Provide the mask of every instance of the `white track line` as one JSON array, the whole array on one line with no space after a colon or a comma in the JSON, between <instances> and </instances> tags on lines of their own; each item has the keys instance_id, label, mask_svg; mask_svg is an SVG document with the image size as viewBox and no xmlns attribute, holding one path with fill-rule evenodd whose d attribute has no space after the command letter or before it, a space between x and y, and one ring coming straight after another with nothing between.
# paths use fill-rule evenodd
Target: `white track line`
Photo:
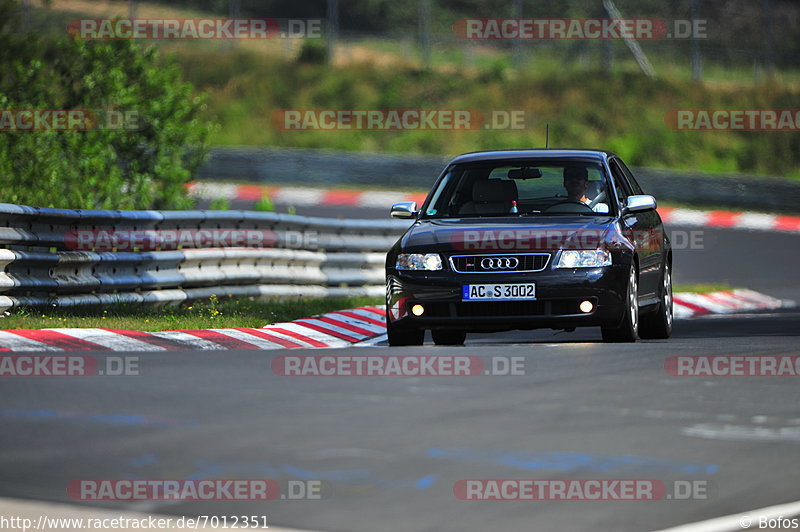
<instances>
[{"instance_id":1,"label":"white track line","mask_svg":"<svg viewBox=\"0 0 800 532\"><path fill-rule=\"evenodd\" d=\"M759 518L774 519L779 517L790 518L800 514L800 501L751 510L744 512L697 522L660 530L657 532L739 532L750 529L759 530ZM749 520L749 524L743 527Z\"/></svg>"}]
</instances>

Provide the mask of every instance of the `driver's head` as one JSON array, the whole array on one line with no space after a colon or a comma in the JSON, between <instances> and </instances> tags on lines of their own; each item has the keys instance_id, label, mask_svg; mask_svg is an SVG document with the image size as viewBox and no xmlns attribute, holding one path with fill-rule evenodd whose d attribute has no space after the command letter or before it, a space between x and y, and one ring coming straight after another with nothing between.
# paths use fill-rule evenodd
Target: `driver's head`
<instances>
[{"instance_id":1,"label":"driver's head","mask_svg":"<svg viewBox=\"0 0 800 532\"><path fill-rule=\"evenodd\" d=\"M585 200L585 195L588 185L588 172L586 166L570 166L564 168L563 175L563 183L569 198L579 200Z\"/></svg>"}]
</instances>

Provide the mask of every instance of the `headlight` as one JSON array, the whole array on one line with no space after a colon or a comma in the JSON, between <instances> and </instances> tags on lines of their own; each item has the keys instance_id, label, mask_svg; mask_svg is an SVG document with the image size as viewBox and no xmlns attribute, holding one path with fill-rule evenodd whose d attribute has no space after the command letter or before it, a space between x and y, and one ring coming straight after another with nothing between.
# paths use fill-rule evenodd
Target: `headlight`
<instances>
[{"instance_id":1,"label":"headlight","mask_svg":"<svg viewBox=\"0 0 800 532\"><path fill-rule=\"evenodd\" d=\"M554 268L562 268L597 267L610 266L612 263L611 253L604 250L564 250Z\"/></svg>"},{"instance_id":2,"label":"headlight","mask_svg":"<svg viewBox=\"0 0 800 532\"><path fill-rule=\"evenodd\" d=\"M442 270L442 261L440 255L436 253L430 253L426 254L398 254L396 261L396 270L427 270L429 271Z\"/></svg>"}]
</instances>

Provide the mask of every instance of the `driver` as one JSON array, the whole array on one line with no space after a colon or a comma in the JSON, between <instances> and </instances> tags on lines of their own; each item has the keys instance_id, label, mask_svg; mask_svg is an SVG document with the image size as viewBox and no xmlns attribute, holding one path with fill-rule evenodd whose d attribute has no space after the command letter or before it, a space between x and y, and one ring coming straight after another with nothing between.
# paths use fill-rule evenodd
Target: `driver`
<instances>
[{"instance_id":1,"label":"driver","mask_svg":"<svg viewBox=\"0 0 800 532\"><path fill-rule=\"evenodd\" d=\"M599 203L592 205L592 200L588 199L586 195L589 186L588 171L585 166L566 166L563 171L563 185L567 193L568 199L581 202L591 207L594 212L605 214L609 212L608 204L598 202L603 198L597 197L593 200Z\"/></svg>"},{"instance_id":2,"label":"driver","mask_svg":"<svg viewBox=\"0 0 800 532\"><path fill-rule=\"evenodd\" d=\"M563 168L563 185L567 192L567 197L572 200L580 201L587 204L591 203L586 197L586 193L588 186L588 172L585 166L572 166Z\"/></svg>"}]
</instances>

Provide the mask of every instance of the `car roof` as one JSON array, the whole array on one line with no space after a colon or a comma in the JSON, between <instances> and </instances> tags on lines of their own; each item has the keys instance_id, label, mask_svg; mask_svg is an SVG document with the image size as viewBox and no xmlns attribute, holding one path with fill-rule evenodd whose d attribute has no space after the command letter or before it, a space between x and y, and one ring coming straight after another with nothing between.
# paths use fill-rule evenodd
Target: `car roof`
<instances>
[{"instance_id":1,"label":"car roof","mask_svg":"<svg viewBox=\"0 0 800 532\"><path fill-rule=\"evenodd\" d=\"M612 152L601 150L577 149L512 149L508 150L479 151L467 153L458 156L451 160L449 164L453 164L484 161L489 160L518 159L535 158L544 159L549 158L560 159L591 159L600 161L604 161L611 157L615 156Z\"/></svg>"}]
</instances>

